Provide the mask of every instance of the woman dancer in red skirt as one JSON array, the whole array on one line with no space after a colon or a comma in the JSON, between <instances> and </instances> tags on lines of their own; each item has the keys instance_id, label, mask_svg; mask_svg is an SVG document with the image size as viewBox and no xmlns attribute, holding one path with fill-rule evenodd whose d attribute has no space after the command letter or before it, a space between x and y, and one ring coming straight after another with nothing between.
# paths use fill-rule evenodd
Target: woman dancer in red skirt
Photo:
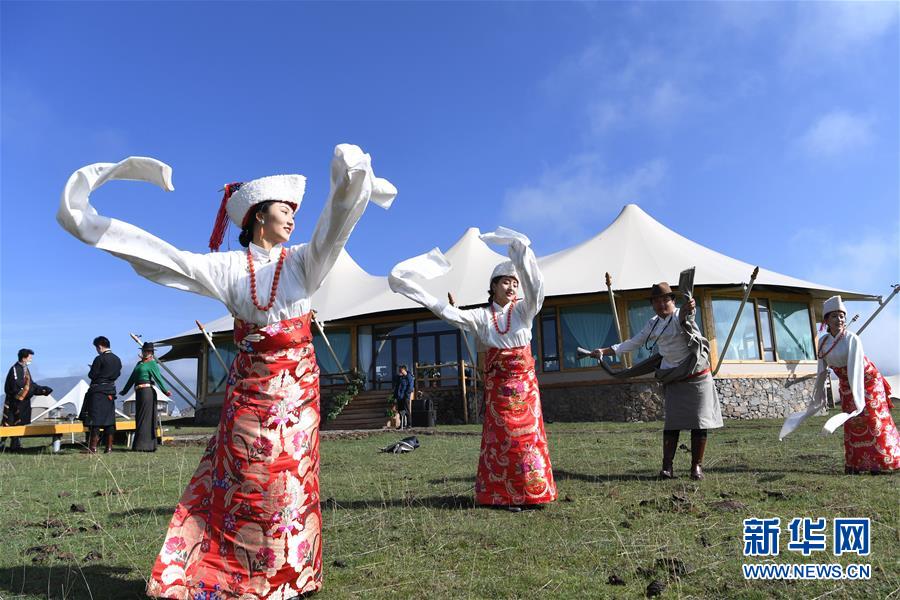
<instances>
[{"instance_id":1,"label":"woman dancer in red skirt","mask_svg":"<svg viewBox=\"0 0 900 600\"><path fill-rule=\"evenodd\" d=\"M859 337L846 329L846 308L839 295L825 301L823 311L827 332L818 340L818 374L813 399L806 411L789 416L780 432L782 439L808 417L819 412L825 405L824 385L828 367L838 376L842 412L830 418L825 424L823 432L831 433L844 424L845 472L849 474L891 472L900 469L900 436L891 415L890 386L872 362L865 355Z\"/></svg>"},{"instance_id":2,"label":"woman dancer in red skirt","mask_svg":"<svg viewBox=\"0 0 900 600\"><path fill-rule=\"evenodd\" d=\"M498 264L491 274L488 306L468 310L461 310L431 295L411 278L418 276L429 280L445 273L451 268L438 249L398 264L389 277L391 289L426 307L443 320L474 334L481 346L486 348L484 399L485 410L480 455L475 486L475 502L482 505L506 506L515 512L525 506L549 503L556 499L557 492L552 472L542 416L540 397L530 345L533 318L540 312L544 297L543 280L528 238L510 229L500 228L495 233L481 235L483 242L507 245L510 260ZM524 298L517 298L520 290Z\"/></svg>"},{"instance_id":3,"label":"woman dancer in red skirt","mask_svg":"<svg viewBox=\"0 0 900 600\"><path fill-rule=\"evenodd\" d=\"M306 183L301 175L279 175L226 186L210 245L214 252L221 245L229 218L242 230L239 241L247 250L202 254L181 251L133 225L98 215L89 202L90 193L114 178L146 181L172 191L170 166L150 158L129 158L117 164L94 164L76 171L66 184L57 218L62 226L80 240L128 261L140 275L163 285L204 295L223 301L235 318L234 336L238 351L230 370L219 426L175 510L147 587L148 596L168 598L214 600L228 598L285 600L322 588L321 525L318 491L319 451L319 380L310 327L310 299L334 263L370 199L387 209L397 191L390 183L373 175L369 156L353 145L337 145L331 167L331 193L309 243L286 248Z\"/></svg>"}]
</instances>

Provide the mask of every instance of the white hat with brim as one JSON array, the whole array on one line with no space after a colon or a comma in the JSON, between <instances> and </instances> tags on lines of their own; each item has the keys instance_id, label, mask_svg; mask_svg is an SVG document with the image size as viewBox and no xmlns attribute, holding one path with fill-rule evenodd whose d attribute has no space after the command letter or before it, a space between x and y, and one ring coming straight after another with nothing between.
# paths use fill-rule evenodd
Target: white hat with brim
<instances>
[{"instance_id":1,"label":"white hat with brim","mask_svg":"<svg viewBox=\"0 0 900 600\"><path fill-rule=\"evenodd\" d=\"M828 314L835 311L840 311L847 315L847 309L839 295L836 295L829 298L824 302L823 309L823 316L827 317Z\"/></svg>"}]
</instances>

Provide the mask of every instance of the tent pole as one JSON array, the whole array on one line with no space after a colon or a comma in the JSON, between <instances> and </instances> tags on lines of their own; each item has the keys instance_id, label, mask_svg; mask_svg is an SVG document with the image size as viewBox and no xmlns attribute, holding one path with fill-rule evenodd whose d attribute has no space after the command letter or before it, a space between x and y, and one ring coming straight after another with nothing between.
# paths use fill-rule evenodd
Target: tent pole
<instances>
[{"instance_id":1,"label":"tent pole","mask_svg":"<svg viewBox=\"0 0 900 600\"><path fill-rule=\"evenodd\" d=\"M605 280L608 293L608 298L613 316L619 343L624 341L616 305L614 292L612 288L612 282L610 272L605 272ZM630 367L631 359L629 354L624 357L626 367Z\"/></svg>"},{"instance_id":2,"label":"tent pole","mask_svg":"<svg viewBox=\"0 0 900 600\"><path fill-rule=\"evenodd\" d=\"M860 328L856 334L860 335L866 328L885 307L900 291L900 284L893 284L892 286L893 290L889 296L882 303L881 301L878 308Z\"/></svg>"},{"instance_id":3,"label":"tent pole","mask_svg":"<svg viewBox=\"0 0 900 600\"><path fill-rule=\"evenodd\" d=\"M209 346L214 352L226 374L229 373L230 369L226 364L223 358L216 347L213 342L211 333L207 332L199 320L194 320Z\"/></svg>"},{"instance_id":4,"label":"tent pole","mask_svg":"<svg viewBox=\"0 0 900 600\"><path fill-rule=\"evenodd\" d=\"M341 371L342 377L347 385L350 386L350 381L341 361L339 360L330 343L325 333L323 325L318 320L316 317L316 311L312 310L312 319L319 331L335 363Z\"/></svg>"},{"instance_id":5,"label":"tent pole","mask_svg":"<svg viewBox=\"0 0 900 600\"><path fill-rule=\"evenodd\" d=\"M469 345L467 336L465 330L459 328L462 338L463 344L465 345L469 358L472 362L473 376L473 385L472 390L473 394L477 396L477 359L473 357L471 345ZM465 378L465 364L463 360L463 368L462 372L463 382L463 396L465 423L469 424L468 411ZM449 304L455 307L455 300L452 294L448 291L447 295Z\"/></svg>"},{"instance_id":6,"label":"tent pole","mask_svg":"<svg viewBox=\"0 0 900 600\"><path fill-rule=\"evenodd\" d=\"M749 284L746 286L743 297L732 325L724 345L720 348L717 364L711 375L715 377L719 370L729 345L738 323L742 315L743 310L759 272L759 268L757 265L752 272Z\"/></svg>"}]
</instances>

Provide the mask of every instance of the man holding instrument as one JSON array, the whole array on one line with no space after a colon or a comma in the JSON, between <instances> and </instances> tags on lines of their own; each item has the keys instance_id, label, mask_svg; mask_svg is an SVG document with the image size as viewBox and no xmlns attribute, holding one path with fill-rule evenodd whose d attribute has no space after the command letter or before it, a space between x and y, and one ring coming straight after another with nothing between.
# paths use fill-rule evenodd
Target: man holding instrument
<instances>
[{"instance_id":1,"label":"man holding instrument","mask_svg":"<svg viewBox=\"0 0 900 600\"><path fill-rule=\"evenodd\" d=\"M656 379L663 385L665 402L665 422L663 436L663 463L660 477L666 479L674 478L673 461L677 449L680 430L691 429L691 479L703 480L702 462L707 439L707 430L723 427L719 403L710 370L709 344L697 327L694 318L696 304L689 291L683 290L687 301L680 310L675 304L675 295L667 282L661 282L652 286L649 299L656 314L639 333L619 344L593 350L590 355L602 361L603 355L618 355L644 347L652 353L649 359L624 372L614 373L618 377L634 376L655 371Z\"/></svg>"}]
</instances>

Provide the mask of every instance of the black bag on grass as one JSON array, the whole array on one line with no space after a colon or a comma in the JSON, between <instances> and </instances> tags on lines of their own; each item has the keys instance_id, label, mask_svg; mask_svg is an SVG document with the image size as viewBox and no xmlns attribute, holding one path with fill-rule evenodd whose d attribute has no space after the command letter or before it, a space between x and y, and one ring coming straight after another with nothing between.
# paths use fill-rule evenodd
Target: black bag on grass
<instances>
[{"instance_id":1,"label":"black bag on grass","mask_svg":"<svg viewBox=\"0 0 900 600\"><path fill-rule=\"evenodd\" d=\"M381 452L392 453L398 454L399 453L407 453L412 451L419 447L420 444L416 436L411 436L381 449Z\"/></svg>"}]
</instances>

